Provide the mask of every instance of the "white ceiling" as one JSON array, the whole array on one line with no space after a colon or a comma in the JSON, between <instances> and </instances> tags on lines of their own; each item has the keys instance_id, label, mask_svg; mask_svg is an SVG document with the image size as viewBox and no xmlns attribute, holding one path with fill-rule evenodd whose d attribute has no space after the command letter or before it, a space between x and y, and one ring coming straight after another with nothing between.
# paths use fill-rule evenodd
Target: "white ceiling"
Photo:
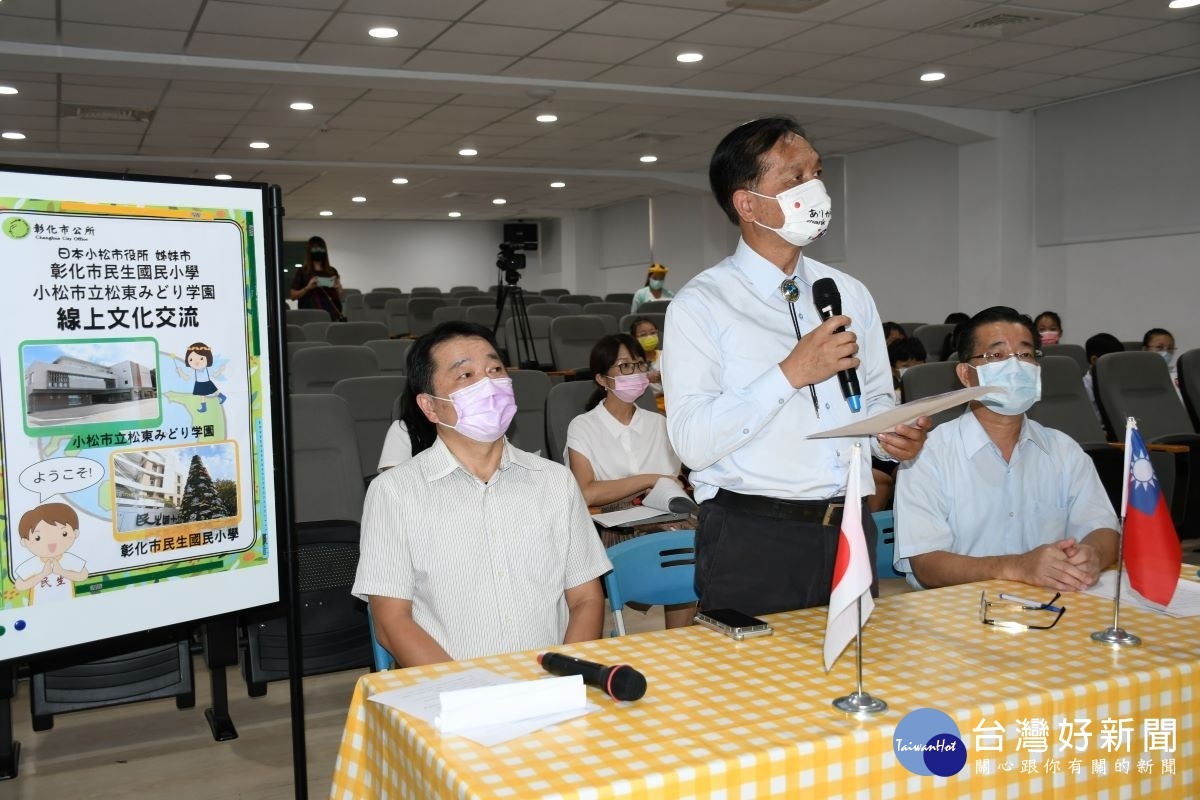
<instances>
[{"instance_id":1,"label":"white ceiling","mask_svg":"<svg viewBox=\"0 0 1200 800\"><path fill-rule=\"evenodd\" d=\"M768 112L792 112L825 154L848 153L923 136L959 144L988 138L998 115L1200 69L1200 9L1170 10L1166 0L828 0L256 0L0 0L0 83L17 87L19 95L0 96L0 129L25 133L23 141L0 140L0 162L208 178L217 173L283 185L288 218L310 218L323 208L349 219L442 219L453 209L470 219L536 217L670 191L705 190L708 158L722 135L739 122ZM74 106L146 109L150 122L77 118ZM963 32L968 21L1001 13L1035 17L1033 23ZM744 4L813 6L800 13L729 7ZM393 40L372 40L365 32L380 24L400 30ZM674 56L689 49L706 55L698 64L678 64ZM919 75L936 68L949 76L935 85L920 83ZM550 109L559 122L538 124L533 116ZM312 112L289 110L296 99L314 103ZM473 159L456 155L467 145L480 151ZM249 149L253 140L269 141L268 150ZM659 156L656 164L638 162L647 152Z\"/></svg>"}]
</instances>

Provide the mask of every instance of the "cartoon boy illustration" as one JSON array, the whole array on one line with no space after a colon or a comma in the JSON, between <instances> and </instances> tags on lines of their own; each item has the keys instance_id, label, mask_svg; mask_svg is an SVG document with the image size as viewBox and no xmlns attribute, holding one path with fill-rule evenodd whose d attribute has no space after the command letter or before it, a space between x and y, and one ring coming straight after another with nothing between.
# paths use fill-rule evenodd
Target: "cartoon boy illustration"
<instances>
[{"instance_id":1,"label":"cartoon boy illustration","mask_svg":"<svg viewBox=\"0 0 1200 800\"><path fill-rule=\"evenodd\" d=\"M79 536L79 520L77 512L68 504L53 502L43 504L25 513L20 519L18 531L20 542L33 556L17 566L15 587L18 591L33 590L33 597L43 601L74 597L74 582L85 580L88 574L84 560L67 552Z\"/></svg>"},{"instance_id":2,"label":"cartoon boy illustration","mask_svg":"<svg viewBox=\"0 0 1200 800\"><path fill-rule=\"evenodd\" d=\"M203 342L197 342L190 345L187 349L183 360L187 366L193 370L194 384L192 394L206 398L217 397L220 404L225 403L226 395L220 392L213 382L212 377L219 378L223 376L224 365L210 374L214 359L213 350ZM198 412L203 413L207 410L207 401L202 401L198 408ZM187 374L177 368L180 377L186 379Z\"/></svg>"}]
</instances>

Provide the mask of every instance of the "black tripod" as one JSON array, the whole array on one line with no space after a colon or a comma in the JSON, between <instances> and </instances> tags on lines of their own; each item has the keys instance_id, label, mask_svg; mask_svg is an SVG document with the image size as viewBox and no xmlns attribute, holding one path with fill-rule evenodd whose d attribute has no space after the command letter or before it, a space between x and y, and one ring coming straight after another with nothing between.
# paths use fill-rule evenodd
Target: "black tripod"
<instances>
[{"instance_id":1,"label":"black tripod","mask_svg":"<svg viewBox=\"0 0 1200 800\"><path fill-rule=\"evenodd\" d=\"M540 369L540 365L526 307L523 290L518 284L520 274L513 270L507 270L505 277L506 283L499 288L497 303L497 316L493 328L493 334L497 336L504 317L504 307L508 305L514 326L516 352L509 354L510 361L515 361L521 369Z\"/></svg>"}]
</instances>

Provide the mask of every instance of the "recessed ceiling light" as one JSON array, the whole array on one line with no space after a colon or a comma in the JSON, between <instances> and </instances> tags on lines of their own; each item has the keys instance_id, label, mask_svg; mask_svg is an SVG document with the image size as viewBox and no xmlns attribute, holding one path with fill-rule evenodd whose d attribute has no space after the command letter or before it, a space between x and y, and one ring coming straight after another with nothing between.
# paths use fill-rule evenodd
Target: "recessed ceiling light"
<instances>
[{"instance_id":1,"label":"recessed ceiling light","mask_svg":"<svg viewBox=\"0 0 1200 800\"><path fill-rule=\"evenodd\" d=\"M472 148L464 148L457 151L460 156L468 157L475 156L479 153L476 149Z\"/></svg>"},{"instance_id":2,"label":"recessed ceiling light","mask_svg":"<svg viewBox=\"0 0 1200 800\"><path fill-rule=\"evenodd\" d=\"M400 185L409 184L409 179L402 177L393 178L391 182L394 184Z\"/></svg>"},{"instance_id":3,"label":"recessed ceiling light","mask_svg":"<svg viewBox=\"0 0 1200 800\"><path fill-rule=\"evenodd\" d=\"M18 90L14 87L6 85L0 85L0 95L14 95L18 94Z\"/></svg>"},{"instance_id":4,"label":"recessed ceiling light","mask_svg":"<svg viewBox=\"0 0 1200 800\"><path fill-rule=\"evenodd\" d=\"M231 180L232 176L229 174L223 173L214 175L214 180L226 181Z\"/></svg>"},{"instance_id":5,"label":"recessed ceiling light","mask_svg":"<svg viewBox=\"0 0 1200 800\"><path fill-rule=\"evenodd\" d=\"M566 183L561 181L556 181L549 184L550 188L566 188Z\"/></svg>"},{"instance_id":6,"label":"recessed ceiling light","mask_svg":"<svg viewBox=\"0 0 1200 800\"><path fill-rule=\"evenodd\" d=\"M1169 8L1176 9L1188 8L1200 5L1200 0L1172 0L1169 4Z\"/></svg>"},{"instance_id":7,"label":"recessed ceiling light","mask_svg":"<svg viewBox=\"0 0 1200 800\"><path fill-rule=\"evenodd\" d=\"M324 217L332 216L334 212L331 210L321 210L319 213L320 216L326 216Z\"/></svg>"},{"instance_id":8,"label":"recessed ceiling light","mask_svg":"<svg viewBox=\"0 0 1200 800\"><path fill-rule=\"evenodd\" d=\"M550 113L544 113L536 115L536 121L543 123L549 123L556 122L558 119L557 115Z\"/></svg>"},{"instance_id":9,"label":"recessed ceiling light","mask_svg":"<svg viewBox=\"0 0 1200 800\"><path fill-rule=\"evenodd\" d=\"M394 28L383 26L371 28L368 32L371 37L381 39L390 39L398 36L398 30Z\"/></svg>"},{"instance_id":10,"label":"recessed ceiling light","mask_svg":"<svg viewBox=\"0 0 1200 800\"><path fill-rule=\"evenodd\" d=\"M652 155L642 155L639 160L643 163L653 163L657 161L659 157Z\"/></svg>"},{"instance_id":11,"label":"recessed ceiling light","mask_svg":"<svg viewBox=\"0 0 1200 800\"><path fill-rule=\"evenodd\" d=\"M495 198L491 201L495 205L504 205L508 202L505 198Z\"/></svg>"},{"instance_id":12,"label":"recessed ceiling light","mask_svg":"<svg viewBox=\"0 0 1200 800\"><path fill-rule=\"evenodd\" d=\"M303 101L297 101L290 104L290 108L293 110L302 111L312 110L314 106L311 102Z\"/></svg>"},{"instance_id":13,"label":"recessed ceiling light","mask_svg":"<svg viewBox=\"0 0 1200 800\"><path fill-rule=\"evenodd\" d=\"M5 139L14 140L23 140L27 137L23 133L15 131L4 131L0 136Z\"/></svg>"},{"instance_id":14,"label":"recessed ceiling light","mask_svg":"<svg viewBox=\"0 0 1200 800\"><path fill-rule=\"evenodd\" d=\"M458 211L451 211L448 213L448 217L453 218L458 218L462 216L462 213Z\"/></svg>"},{"instance_id":15,"label":"recessed ceiling light","mask_svg":"<svg viewBox=\"0 0 1200 800\"><path fill-rule=\"evenodd\" d=\"M249 143L249 147L253 149L268 149L270 146L268 142L262 141L257 141Z\"/></svg>"},{"instance_id":16,"label":"recessed ceiling light","mask_svg":"<svg viewBox=\"0 0 1200 800\"><path fill-rule=\"evenodd\" d=\"M695 63L703 60L704 56L698 52L685 52L677 55L676 58L677 62L684 63Z\"/></svg>"},{"instance_id":17,"label":"recessed ceiling light","mask_svg":"<svg viewBox=\"0 0 1200 800\"><path fill-rule=\"evenodd\" d=\"M363 203L368 199L364 196L358 195L352 197L352 202L359 203Z\"/></svg>"},{"instance_id":18,"label":"recessed ceiling light","mask_svg":"<svg viewBox=\"0 0 1200 800\"><path fill-rule=\"evenodd\" d=\"M946 77L945 73L938 71L933 71L922 74L919 79L924 82L934 82L942 80Z\"/></svg>"}]
</instances>

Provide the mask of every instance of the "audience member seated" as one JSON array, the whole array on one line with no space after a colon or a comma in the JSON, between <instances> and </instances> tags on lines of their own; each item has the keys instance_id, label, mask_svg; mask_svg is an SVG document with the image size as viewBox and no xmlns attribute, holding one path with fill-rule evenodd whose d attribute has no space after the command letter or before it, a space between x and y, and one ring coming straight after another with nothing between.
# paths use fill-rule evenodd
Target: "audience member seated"
<instances>
[{"instance_id":1,"label":"audience member seated","mask_svg":"<svg viewBox=\"0 0 1200 800\"><path fill-rule=\"evenodd\" d=\"M1035 328L1041 340L1041 347L1060 344L1062 336L1062 325L1060 316L1055 312L1047 310L1038 315L1034 320Z\"/></svg>"},{"instance_id":2,"label":"audience member seated","mask_svg":"<svg viewBox=\"0 0 1200 800\"><path fill-rule=\"evenodd\" d=\"M629 331L642 347L649 365L648 377L651 389L658 395L662 396L661 371L661 344L659 332L655 323L650 319L643 317L638 317L632 323Z\"/></svg>"},{"instance_id":3,"label":"audience member seated","mask_svg":"<svg viewBox=\"0 0 1200 800\"><path fill-rule=\"evenodd\" d=\"M410 459L413 454L413 447L407 424L403 416L402 419L393 421L387 431L377 467L377 472L381 473ZM407 404L407 399L403 402Z\"/></svg>"},{"instance_id":4,"label":"audience member seated","mask_svg":"<svg viewBox=\"0 0 1200 800\"><path fill-rule=\"evenodd\" d=\"M588 410L571 421L568 428L566 450L567 460L589 506L602 506L622 501L647 492L664 476L678 482L682 464L668 441L665 416L638 407L635 402L648 388L646 357L638 341L626 333L601 337L590 354L590 367L597 387L587 406ZM667 627L680 627L690 624L695 604L666 608ZM609 546L627 537L606 529L603 541Z\"/></svg>"},{"instance_id":5,"label":"audience member seated","mask_svg":"<svg viewBox=\"0 0 1200 800\"><path fill-rule=\"evenodd\" d=\"M971 318L963 312L952 312L944 319L944 324L952 324L956 326L952 332L945 337L940 355L940 360L945 361L949 360L958 352L959 344L959 339L961 335L963 325Z\"/></svg>"},{"instance_id":6,"label":"audience member seated","mask_svg":"<svg viewBox=\"0 0 1200 800\"><path fill-rule=\"evenodd\" d=\"M990 579L1015 580L1060 591L1079 591L1092 585L1117 556L1117 518L1089 457L1066 435L1027 419L1024 412L1040 397L1041 383L1037 336L1032 320L1008 307L992 307L981 312L966 323L959 352L958 377L965 386L994 385L1008 390L973 402L962 416L933 430L919 456L899 467L895 511L896 570L907 573L911 585L930 588Z\"/></svg>"},{"instance_id":7,"label":"audience member seated","mask_svg":"<svg viewBox=\"0 0 1200 800\"><path fill-rule=\"evenodd\" d=\"M410 433L415 442L433 441L409 460L380 475L369 487L362 517L361 553L353 594L370 602L378 639L403 667L593 640L601 635L605 602L598 577L611 570L576 482L563 466L513 448L502 436L516 411L512 387L489 329L458 321L442 324L416 341L408 358L408 386L424 420L421 431Z\"/></svg>"},{"instance_id":8,"label":"audience member seated","mask_svg":"<svg viewBox=\"0 0 1200 800\"><path fill-rule=\"evenodd\" d=\"M893 342L888 347L888 354L892 372L897 403L901 402L901 390L903 374L911 367L926 363L927 355L925 348L919 339L912 337Z\"/></svg>"},{"instance_id":9,"label":"audience member seated","mask_svg":"<svg viewBox=\"0 0 1200 800\"><path fill-rule=\"evenodd\" d=\"M1095 379L1096 363L1100 356L1124 351L1124 347L1119 339L1108 333L1100 333L1087 338L1085 345L1085 352L1089 367L1082 379L1085 390L1097 419L1104 426L1104 419L1100 409L1095 386ZM1112 432L1106 429L1109 438L1113 439Z\"/></svg>"},{"instance_id":10,"label":"audience member seated","mask_svg":"<svg viewBox=\"0 0 1200 800\"><path fill-rule=\"evenodd\" d=\"M894 342L907 338L907 334L902 326L895 322L889 321L883 323L883 328L885 336L885 344L889 346Z\"/></svg>"},{"instance_id":11,"label":"audience member seated","mask_svg":"<svg viewBox=\"0 0 1200 800\"><path fill-rule=\"evenodd\" d=\"M1172 381L1179 392L1180 390L1177 372L1177 366L1173 363L1176 350L1175 340L1172 334L1164 328L1152 328L1145 333L1142 340L1142 350L1156 352L1162 357L1168 366Z\"/></svg>"}]
</instances>

